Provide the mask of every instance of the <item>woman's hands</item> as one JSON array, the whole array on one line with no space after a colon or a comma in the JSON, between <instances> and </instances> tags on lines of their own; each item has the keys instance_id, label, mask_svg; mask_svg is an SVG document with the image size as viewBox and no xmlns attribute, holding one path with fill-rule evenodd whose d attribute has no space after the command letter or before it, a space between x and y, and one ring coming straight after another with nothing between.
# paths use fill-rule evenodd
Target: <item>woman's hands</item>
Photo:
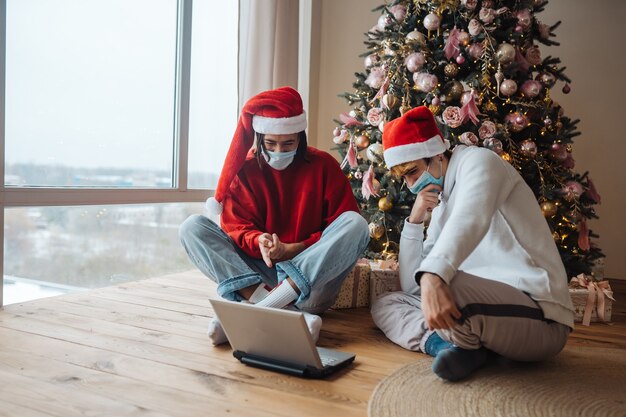
<instances>
[{"instance_id":1,"label":"woman's hands","mask_svg":"<svg viewBox=\"0 0 626 417\"><path fill-rule=\"evenodd\" d=\"M437 275L430 273L423 273L420 281L422 310L424 314L426 322L430 330L443 329L449 329L455 326L457 320L461 318L461 313L457 307L447 284Z\"/></svg>"},{"instance_id":2,"label":"woman's hands","mask_svg":"<svg viewBox=\"0 0 626 417\"><path fill-rule=\"evenodd\" d=\"M431 184L427 186L417 194L415 201L408 219L410 223L418 224L423 222L426 216L426 213L432 211L439 203L439 193L443 191L439 185Z\"/></svg>"},{"instance_id":3,"label":"woman's hands","mask_svg":"<svg viewBox=\"0 0 626 417\"><path fill-rule=\"evenodd\" d=\"M258 242L262 257L268 267L273 267L274 263L293 258L294 257L305 249L304 243L285 243L281 242L276 234L263 233L259 238Z\"/></svg>"}]
</instances>

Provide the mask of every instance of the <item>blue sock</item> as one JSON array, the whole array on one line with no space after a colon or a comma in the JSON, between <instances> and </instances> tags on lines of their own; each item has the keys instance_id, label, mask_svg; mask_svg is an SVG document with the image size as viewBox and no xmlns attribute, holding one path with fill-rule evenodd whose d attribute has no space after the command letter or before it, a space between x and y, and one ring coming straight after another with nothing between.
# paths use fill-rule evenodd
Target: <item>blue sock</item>
<instances>
[{"instance_id":1,"label":"blue sock","mask_svg":"<svg viewBox=\"0 0 626 417\"><path fill-rule=\"evenodd\" d=\"M430 335L425 344L425 353L434 357L436 357L440 351L447 349L452 348L454 345L444 340L435 332Z\"/></svg>"},{"instance_id":2,"label":"blue sock","mask_svg":"<svg viewBox=\"0 0 626 417\"><path fill-rule=\"evenodd\" d=\"M473 372L483 366L486 362L488 355L488 351L483 347L473 350L468 350L453 346L452 348L441 350L437 355L432 365L432 369L435 374L441 378L450 381L458 381L468 376Z\"/></svg>"}]
</instances>

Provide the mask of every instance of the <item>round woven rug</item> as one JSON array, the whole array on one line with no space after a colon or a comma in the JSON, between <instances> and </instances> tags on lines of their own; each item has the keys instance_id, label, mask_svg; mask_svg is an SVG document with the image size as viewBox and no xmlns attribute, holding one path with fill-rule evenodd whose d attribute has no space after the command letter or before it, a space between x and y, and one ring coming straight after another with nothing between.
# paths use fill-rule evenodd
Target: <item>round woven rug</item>
<instances>
[{"instance_id":1,"label":"round woven rug","mask_svg":"<svg viewBox=\"0 0 626 417\"><path fill-rule=\"evenodd\" d=\"M500 417L534 416L567 417L583 416L596 417L626 417L626 351L617 349L567 347L556 358L540 363L515 363L501 360L478 371L466 380L454 383L444 381L435 376L431 369L432 359L422 355L417 362L404 366L379 383L369 401L368 412L369 417L462 417L477 416Z\"/></svg>"}]
</instances>

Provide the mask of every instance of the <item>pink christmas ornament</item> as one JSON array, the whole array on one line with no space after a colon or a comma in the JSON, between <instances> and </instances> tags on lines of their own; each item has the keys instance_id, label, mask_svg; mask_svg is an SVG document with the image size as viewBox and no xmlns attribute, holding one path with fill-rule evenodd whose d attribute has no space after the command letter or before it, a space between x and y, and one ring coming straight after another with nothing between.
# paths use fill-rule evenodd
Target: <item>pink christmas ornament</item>
<instances>
[{"instance_id":1,"label":"pink christmas ornament","mask_svg":"<svg viewBox=\"0 0 626 417\"><path fill-rule=\"evenodd\" d=\"M405 60L405 64L407 68L410 72L415 72L422 68L426 60L424 56L421 52L416 52L407 56Z\"/></svg>"},{"instance_id":2,"label":"pink christmas ornament","mask_svg":"<svg viewBox=\"0 0 626 417\"><path fill-rule=\"evenodd\" d=\"M523 130L523 129L527 127L528 121L527 117L523 114L518 112L513 112L505 116L505 121L510 129L514 132L519 132Z\"/></svg>"},{"instance_id":3,"label":"pink christmas ornament","mask_svg":"<svg viewBox=\"0 0 626 417\"><path fill-rule=\"evenodd\" d=\"M475 60L479 59L482 55L484 51L484 47L482 43L474 43L470 45L468 49L468 53L471 58Z\"/></svg>"},{"instance_id":4,"label":"pink christmas ornament","mask_svg":"<svg viewBox=\"0 0 626 417\"><path fill-rule=\"evenodd\" d=\"M423 23L425 28L428 30L433 31L439 29L441 23L441 19L437 14L433 13L429 13L424 19Z\"/></svg>"},{"instance_id":5,"label":"pink christmas ornament","mask_svg":"<svg viewBox=\"0 0 626 417\"><path fill-rule=\"evenodd\" d=\"M434 90L437 86L438 80L436 76L432 74L421 72L423 73L414 73L413 78L414 82L418 89L424 92L430 92Z\"/></svg>"},{"instance_id":6,"label":"pink christmas ornament","mask_svg":"<svg viewBox=\"0 0 626 417\"><path fill-rule=\"evenodd\" d=\"M370 54L365 58L364 63L366 68L369 68L379 63L380 63L381 59L379 55L377 54Z\"/></svg>"},{"instance_id":7,"label":"pink christmas ornament","mask_svg":"<svg viewBox=\"0 0 626 417\"><path fill-rule=\"evenodd\" d=\"M392 24L392 20L390 16L386 14L384 14L379 17L376 27L380 30L378 31L384 31L386 27Z\"/></svg>"},{"instance_id":8,"label":"pink christmas ornament","mask_svg":"<svg viewBox=\"0 0 626 417\"><path fill-rule=\"evenodd\" d=\"M407 10L405 6L401 4L397 4L389 8L389 10L393 15L396 20L401 23L405 20L407 12Z\"/></svg>"},{"instance_id":9,"label":"pink christmas ornament","mask_svg":"<svg viewBox=\"0 0 626 417\"><path fill-rule=\"evenodd\" d=\"M465 58L461 55L460 55L456 57L456 60L457 64L461 65L465 62Z\"/></svg>"},{"instance_id":10,"label":"pink christmas ornament","mask_svg":"<svg viewBox=\"0 0 626 417\"><path fill-rule=\"evenodd\" d=\"M504 79L506 80L503 80L500 86L500 90L503 95L509 97L516 93L517 89L517 84L514 80L508 79Z\"/></svg>"},{"instance_id":11,"label":"pink christmas ornament","mask_svg":"<svg viewBox=\"0 0 626 417\"><path fill-rule=\"evenodd\" d=\"M537 81L533 80L526 80L522 85L520 90L523 95L530 98L535 98L540 94L542 87L541 83Z\"/></svg>"},{"instance_id":12,"label":"pink christmas ornament","mask_svg":"<svg viewBox=\"0 0 626 417\"><path fill-rule=\"evenodd\" d=\"M382 85L385 78L385 73L383 69L379 67L373 67L365 81L365 84L374 89L379 89Z\"/></svg>"},{"instance_id":13,"label":"pink christmas ornament","mask_svg":"<svg viewBox=\"0 0 626 417\"><path fill-rule=\"evenodd\" d=\"M489 149L498 154L501 154L503 151L503 147L502 143L499 139L491 137L492 138L488 138L483 141L483 147Z\"/></svg>"},{"instance_id":14,"label":"pink christmas ornament","mask_svg":"<svg viewBox=\"0 0 626 417\"><path fill-rule=\"evenodd\" d=\"M569 94L571 92L571 88L569 84L565 84L562 90L563 93L565 94Z\"/></svg>"},{"instance_id":15,"label":"pink christmas ornament","mask_svg":"<svg viewBox=\"0 0 626 417\"><path fill-rule=\"evenodd\" d=\"M567 159L568 154L566 149L564 145L558 144L553 144L548 152L550 156L554 159L559 161L563 161Z\"/></svg>"}]
</instances>

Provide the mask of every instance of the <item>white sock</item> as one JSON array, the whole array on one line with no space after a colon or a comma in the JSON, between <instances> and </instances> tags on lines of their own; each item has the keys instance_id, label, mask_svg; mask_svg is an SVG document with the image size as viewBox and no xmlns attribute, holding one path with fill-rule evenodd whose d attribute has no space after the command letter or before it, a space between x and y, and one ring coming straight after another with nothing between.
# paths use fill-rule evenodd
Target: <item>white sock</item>
<instances>
[{"instance_id":1,"label":"white sock","mask_svg":"<svg viewBox=\"0 0 626 417\"><path fill-rule=\"evenodd\" d=\"M210 322L208 328L208 335L213 345L216 346L227 342L228 340L224 331L217 317L213 317Z\"/></svg>"},{"instance_id":2,"label":"white sock","mask_svg":"<svg viewBox=\"0 0 626 417\"><path fill-rule=\"evenodd\" d=\"M320 316L310 313L299 310L296 306L290 306L285 309L292 311L300 312L303 313L308 329L312 336L314 343L317 343L322 325L322 320Z\"/></svg>"},{"instance_id":3,"label":"white sock","mask_svg":"<svg viewBox=\"0 0 626 417\"><path fill-rule=\"evenodd\" d=\"M255 304L263 300L270 293L271 289L272 288L263 283L262 283L257 286L257 287L253 293L248 300L250 303Z\"/></svg>"},{"instance_id":4,"label":"white sock","mask_svg":"<svg viewBox=\"0 0 626 417\"><path fill-rule=\"evenodd\" d=\"M303 312L304 316L306 322L313 339L314 343L318 343L319 335L322 324L322 320L320 316L314 314Z\"/></svg>"},{"instance_id":5,"label":"white sock","mask_svg":"<svg viewBox=\"0 0 626 417\"><path fill-rule=\"evenodd\" d=\"M273 308L277 308L281 309L287 306L294 301L298 300L298 294L290 284L289 282L284 281L276 287L262 300L256 303L257 306L268 307Z\"/></svg>"}]
</instances>

